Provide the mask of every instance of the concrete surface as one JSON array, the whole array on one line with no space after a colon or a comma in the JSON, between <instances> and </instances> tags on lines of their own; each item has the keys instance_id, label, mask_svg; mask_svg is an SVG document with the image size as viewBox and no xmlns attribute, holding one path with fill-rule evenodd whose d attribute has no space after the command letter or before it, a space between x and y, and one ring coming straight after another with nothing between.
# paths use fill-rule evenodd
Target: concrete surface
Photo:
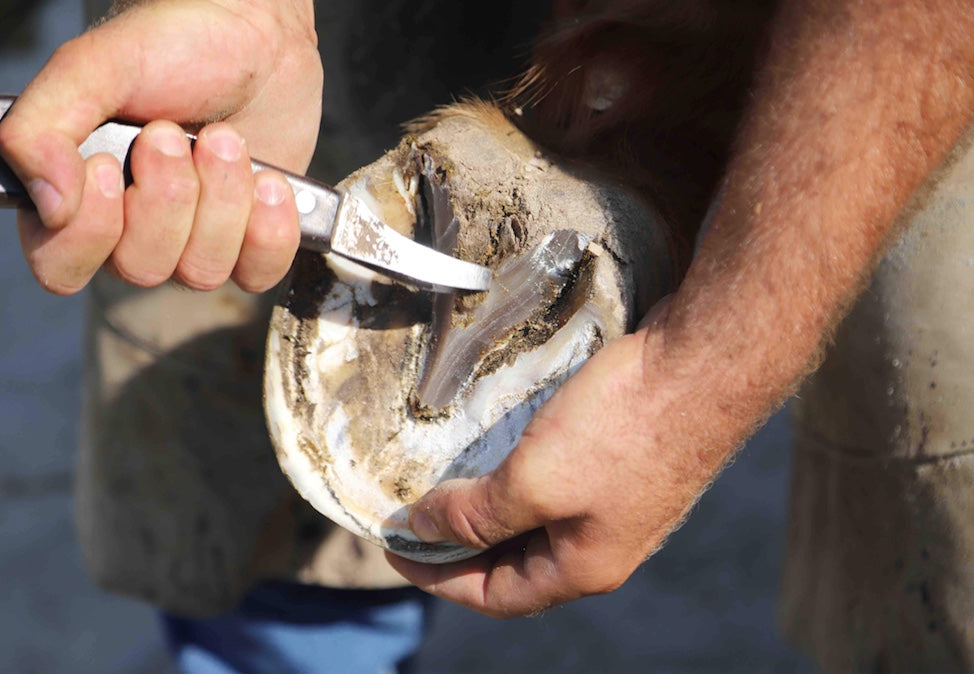
<instances>
[{"instance_id":1,"label":"concrete surface","mask_svg":"<svg viewBox=\"0 0 974 674\"><path fill-rule=\"evenodd\" d=\"M447 604L436 606L431 633L420 654L420 672L649 672L658 673L808 672L811 666L782 643L774 628L773 615L783 542L789 430L785 416L776 415L700 503L688 524L618 592L556 608L537 618L497 622ZM70 494L78 411L81 298L54 298L37 289L21 257L11 212L0 212L0 527L0 671L15 674L170 672L154 613L146 606L98 591L85 577L74 537ZM81 29L80 1L50 0L32 4L35 10L11 14L12 1L0 6L0 91L19 91L57 45Z\"/></svg>"}]
</instances>

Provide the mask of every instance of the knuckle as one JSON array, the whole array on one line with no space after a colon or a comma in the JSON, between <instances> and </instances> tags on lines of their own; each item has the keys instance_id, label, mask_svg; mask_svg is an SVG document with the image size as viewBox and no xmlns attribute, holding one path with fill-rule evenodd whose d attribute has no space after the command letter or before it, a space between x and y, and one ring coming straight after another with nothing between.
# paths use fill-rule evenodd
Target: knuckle
<instances>
[{"instance_id":1,"label":"knuckle","mask_svg":"<svg viewBox=\"0 0 974 674\"><path fill-rule=\"evenodd\" d=\"M571 433L566 427L565 421L561 416L551 411L551 405L543 405L533 417L525 429L520 443L531 443L543 445L552 442L552 438L556 438L560 441Z\"/></svg>"},{"instance_id":2,"label":"knuckle","mask_svg":"<svg viewBox=\"0 0 974 674\"><path fill-rule=\"evenodd\" d=\"M192 255L184 255L177 265L174 276L182 284L194 290L208 291L217 289L228 280L231 270L227 269L217 261L205 260L198 256Z\"/></svg>"},{"instance_id":3,"label":"knuckle","mask_svg":"<svg viewBox=\"0 0 974 674\"><path fill-rule=\"evenodd\" d=\"M589 587L586 594L592 595L607 594L613 592L621 587L627 579L625 575L617 576L608 576L600 579Z\"/></svg>"},{"instance_id":4,"label":"knuckle","mask_svg":"<svg viewBox=\"0 0 974 674\"><path fill-rule=\"evenodd\" d=\"M280 279L279 277L261 276L247 276L243 274L235 273L233 277L234 281L239 288L245 292L254 294L266 292L275 286Z\"/></svg>"},{"instance_id":5,"label":"knuckle","mask_svg":"<svg viewBox=\"0 0 974 674\"><path fill-rule=\"evenodd\" d=\"M506 513L510 513L511 504L516 504L517 512L531 514L532 518L539 522L555 522L577 514L579 504L584 496L580 490L567 491L562 487L552 489L552 485L567 485L566 480L556 472L549 471L545 480L539 481L537 477L538 473L530 460L523 460L523 453L509 458L511 462L502 468L507 468L506 477L502 484L495 482L490 483L494 488L488 490L485 505L499 520L508 519L502 516Z\"/></svg>"},{"instance_id":6,"label":"knuckle","mask_svg":"<svg viewBox=\"0 0 974 674\"><path fill-rule=\"evenodd\" d=\"M101 218L93 218L87 233L89 240L97 249L105 252L106 254L115 248L120 240L124 231L124 220L120 217L105 217Z\"/></svg>"},{"instance_id":7,"label":"knuckle","mask_svg":"<svg viewBox=\"0 0 974 674\"><path fill-rule=\"evenodd\" d=\"M194 173L189 173L179 176L171 176L162 183L159 189L159 196L164 203L180 206L195 206L199 196L200 188L199 181Z\"/></svg>"},{"instance_id":8,"label":"knuckle","mask_svg":"<svg viewBox=\"0 0 974 674\"><path fill-rule=\"evenodd\" d=\"M288 253L297 250L300 234L296 224L286 219L278 218L270 221L253 223L247 228L246 245L259 254L268 254L272 255ZM281 260L281 264L289 264L291 259Z\"/></svg>"},{"instance_id":9,"label":"knuckle","mask_svg":"<svg viewBox=\"0 0 974 674\"><path fill-rule=\"evenodd\" d=\"M248 282L234 281L240 289L246 293L253 294L260 294L268 291L275 286L272 284L258 283L256 282L252 283Z\"/></svg>"},{"instance_id":10,"label":"knuckle","mask_svg":"<svg viewBox=\"0 0 974 674\"><path fill-rule=\"evenodd\" d=\"M85 35L83 35L67 41L58 46L53 52L50 60L52 65L56 66L62 64L72 64L77 63L78 58L84 50L84 44L89 38Z\"/></svg>"},{"instance_id":11,"label":"knuckle","mask_svg":"<svg viewBox=\"0 0 974 674\"><path fill-rule=\"evenodd\" d=\"M575 571L566 578L567 585L573 589L573 596L586 596L608 594L620 588L628 578L628 574L610 565L606 566L600 565L592 569L588 567Z\"/></svg>"},{"instance_id":12,"label":"knuckle","mask_svg":"<svg viewBox=\"0 0 974 674\"><path fill-rule=\"evenodd\" d=\"M26 137L26 130L23 124L16 119L7 117L0 125L0 153L9 156L16 154L18 149L22 143L22 139Z\"/></svg>"},{"instance_id":13,"label":"knuckle","mask_svg":"<svg viewBox=\"0 0 974 674\"><path fill-rule=\"evenodd\" d=\"M166 273L151 269L145 267L134 263L125 257L116 255L112 257L113 269L120 279L130 285L141 288L152 288L160 285L166 281L170 275Z\"/></svg>"},{"instance_id":14,"label":"knuckle","mask_svg":"<svg viewBox=\"0 0 974 674\"><path fill-rule=\"evenodd\" d=\"M573 513L565 511L557 501L552 499L553 493L546 489L540 489L531 484L522 485L515 483L510 486L513 495L508 498L513 502L518 504L518 509L533 514L538 521L549 522L560 520ZM496 506L499 508L505 497L501 494L496 498L501 502ZM491 502L492 506L494 502L492 498Z\"/></svg>"},{"instance_id":15,"label":"knuckle","mask_svg":"<svg viewBox=\"0 0 974 674\"><path fill-rule=\"evenodd\" d=\"M447 509L446 514L447 523L450 529L454 534L456 542L466 547L478 549L485 549L491 546L492 542L486 534L482 518L458 506L454 505Z\"/></svg>"}]
</instances>

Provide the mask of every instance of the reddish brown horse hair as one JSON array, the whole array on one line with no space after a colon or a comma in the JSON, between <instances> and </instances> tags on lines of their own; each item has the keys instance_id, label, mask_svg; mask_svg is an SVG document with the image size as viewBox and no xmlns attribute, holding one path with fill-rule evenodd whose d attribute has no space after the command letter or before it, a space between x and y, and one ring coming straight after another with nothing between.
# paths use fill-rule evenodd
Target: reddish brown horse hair
<instances>
[{"instance_id":1,"label":"reddish brown horse hair","mask_svg":"<svg viewBox=\"0 0 974 674\"><path fill-rule=\"evenodd\" d=\"M556 0L550 19L533 48L531 67L502 102L532 139L567 158L601 169L641 193L655 205L672 228L674 250L682 270L690 261L694 240L727 160L735 130L743 110L774 5L774 0Z\"/></svg>"}]
</instances>

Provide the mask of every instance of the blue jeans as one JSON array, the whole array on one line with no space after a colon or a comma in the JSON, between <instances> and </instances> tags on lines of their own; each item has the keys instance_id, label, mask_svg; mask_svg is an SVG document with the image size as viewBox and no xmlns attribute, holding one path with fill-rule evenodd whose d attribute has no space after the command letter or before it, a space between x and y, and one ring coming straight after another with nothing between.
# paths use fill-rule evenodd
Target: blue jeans
<instances>
[{"instance_id":1,"label":"blue jeans","mask_svg":"<svg viewBox=\"0 0 974 674\"><path fill-rule=\"evenodd\" d=\"M382 673L409 672L411 660L423 637L432 598L414 588L383 590L342 590L280 582L266 582L257 586L234 611L212 619L189 619L163 614L163 622L177 669L184 674L257 674Z\"/></svg>"}]
</instances>

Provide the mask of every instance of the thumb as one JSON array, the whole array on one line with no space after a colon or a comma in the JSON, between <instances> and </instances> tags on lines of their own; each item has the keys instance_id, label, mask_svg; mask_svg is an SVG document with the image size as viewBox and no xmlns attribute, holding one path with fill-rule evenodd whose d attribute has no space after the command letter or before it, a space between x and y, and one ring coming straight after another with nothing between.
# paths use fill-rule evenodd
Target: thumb
<instances>
[{"instance_id":1,"label":"thumb","mask_svg":"<svg viewBox=\"0 0 974 674\"><path fill-rule=\"evenodd\" d=\"M106 44L96 36L86 35L61 46L14 104L0 124L0 152L25 186L45 226L57 229L67 225L79 207L86 174L83 160L77 147L98 125L117 112L120 87L109 86L112 81L117 81L118 59L109 57Z\"/></svg>"},{"instance_id":2,"label":"thumb","mask_svg":"<svg viewBox=\"0 0 974 674\"><path fill-rule=\"evenodd\" d=\"M519 490L511 488L507 461L495 471L479 478L450 480L437 486L411 507L409 521L413 532L424 542L454 542L469 548L484 549L522 533L542 527L547 521L539 507L519 494Z\"/></svg>"}]
</instances>

